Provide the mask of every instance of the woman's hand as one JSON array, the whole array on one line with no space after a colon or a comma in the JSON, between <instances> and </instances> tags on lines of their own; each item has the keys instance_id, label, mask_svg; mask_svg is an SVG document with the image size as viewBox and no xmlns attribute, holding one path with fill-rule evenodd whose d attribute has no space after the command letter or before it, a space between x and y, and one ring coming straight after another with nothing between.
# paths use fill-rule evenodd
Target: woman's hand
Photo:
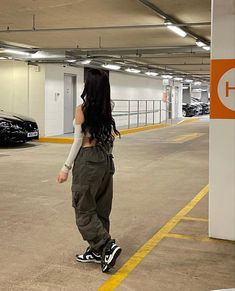
<instances>
[{"instance_id":1,"label":"woman's hand","mask_svg":"<svg viewBox=\"0 0 235 291\"><path fill-rule=\"evenodd\" d=\"M68 177L68 173L66 173L61 170L58 175L57 177L57 181L58 183L62 183L66 181L67 181Z\"/></svg>"}]
</instances>

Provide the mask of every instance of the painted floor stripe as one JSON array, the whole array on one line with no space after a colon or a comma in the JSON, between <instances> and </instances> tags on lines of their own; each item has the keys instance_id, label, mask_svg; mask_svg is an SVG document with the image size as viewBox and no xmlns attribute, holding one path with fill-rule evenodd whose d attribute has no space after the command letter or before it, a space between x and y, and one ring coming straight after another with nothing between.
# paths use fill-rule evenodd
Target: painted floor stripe
<instances>
[{"instance_id":1,"label":"painted floor stripe","mask_svg":"<svg viewBox=\"0 0 235 291\"><path fill-rule=\"evenodd\" d=\"M191 236L182 234L170 233L165 236L165 237L169 238L180 239L190 240L206 242L221 243L235 244L235 241L226 240L222 239L211 238L206 236Z\"/></svg>"},{"instance_id":2,"label":"painted floor stripe","mask_svg":"<svg viewBox=\"0 0 235 291\"><path fill-rule=\"evenodd\" d=\"M209 186L207 184L193 199L168 222L148 241L112 276L97 290L102 291L109 291L113 290L128 276L130 272L134 270L137 266L159 243L166 235L170 233L170 232L182 218L190 212L203 197L207 194L209 190Z\"/></svg>"},{"instance_id":3,"label":"painted floor stripe","mask_svg":"<svg viewBox=\"0 0 235 291\"><path fill-rule=\"evenodd\" d=\"M199 118L196 117L196 118L185 119L179 122L178 124L183 124L181 125L189 123L193 123L201 119Z\"/></svg>"},{"instance_id":4,"label":"painted floor stripe","mask_svg":"<svg viewBox=\"0 0 235 291\"><path fill-rule=\"evenodd\" d=\"M182 218L183 220L198 221L204 222L208 222L208 219L206 218L192 217L186 216Z\"/></svg>"},{"instance_id":5,"label":"painted floor stripe","mask_svg":"<svg viewBox=\"0 0 235 291\"><path fill-rule=\"evenodd\" d=\"M188 134L182 135L174 139L173 141L180 142L190 140L196 138L200 136L198 133L192 133Z\"/></svg>"},{"instance_id":6,"label":"painted floor stripe","mask_svg":"<svg viewBox=\"0 0 235 291\"><path fill-rule=\"evenodd\" d=\"M205 241L207 242L212 240L209 237L205 236L192 236L181 234L170 233L165 236L168 238L183 239L188 240L201 241Z\"/></svg>"}]
</instances>

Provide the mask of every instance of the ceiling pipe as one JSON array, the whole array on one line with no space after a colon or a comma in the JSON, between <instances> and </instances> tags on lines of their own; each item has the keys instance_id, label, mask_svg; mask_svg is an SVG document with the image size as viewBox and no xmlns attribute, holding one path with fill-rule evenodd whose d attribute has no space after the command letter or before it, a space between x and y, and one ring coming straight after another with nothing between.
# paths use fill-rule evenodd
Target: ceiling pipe
<instances>
[{"instance_id":1,"label":"ceiling pipe","mask_svg":"<svg viewBox=\"0 0 235 291\"><path fill-rule=\"evenodd\" d=\"M185 66L206 66L204 65L210 66L210 63L166 63L162 64L152 63L153 65L157 65L172 66L182 66L180 65Z\"/></svg>"},{"instance_id":2,"label":"ceiling pipe","mask_svg":"<svg viewBox=\"0 0 235 291\"><path fill-rule=\"evenodd\" d=\"M1 28L0 33L12 33L33 32L44 32L65 31L75 31L102 30L110 30L115 29L113 30L126 29L140 29L161 28L165 28L166 26L165 24L147 25L137 25L117 26L107 26L87 27L77 27L57 28L36 28L35 25L35 15L34 17L33 24L32 28L24 29L10 29L9 25L6 29L2 29ZM174 23L174 26L183 27L187 27L187 26L191 27L200 26L207 26L211 25L211 22L194 22L192 23Z\"/></svg>"},{"instance_id":3,"label":"ceiling pipe","mask_svg":"<svg viewBox=\"0 0 235 291\"><path fill-rule=\"evenodd\" d=\"M181 23L174 18L170 16L161 10L155 5L149 1L147 0L137 0L145 6L149 8L155 12L159 17L166 21L166 20L170 22L175 26L179 26L177 24ZM207 45L210 46L210 41L209 41L206 39L193 32L186 27L183 28L183 29L188 35L192 37L196 40L199 40L203 42Z\"/></svg>"}]
</instances>

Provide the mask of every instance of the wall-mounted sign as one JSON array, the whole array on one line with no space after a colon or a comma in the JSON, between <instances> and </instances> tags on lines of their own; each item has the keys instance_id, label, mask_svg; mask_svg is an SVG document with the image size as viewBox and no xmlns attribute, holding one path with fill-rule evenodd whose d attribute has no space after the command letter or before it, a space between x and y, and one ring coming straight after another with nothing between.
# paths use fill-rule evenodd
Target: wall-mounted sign
<instances>
[{"instance_id":1,"label":"wall-mounted sign","mask_svg":"<svg viewBox=\"0 0 235 291\"><path fill-rule=\"evenodd\" d=\"M210 98L211 103L210 108L211 106L211 118L218 119L235 119L235 59L223 59L219 60L212 60L211 63L211 100Z\"/></svg>"}]
</instances>

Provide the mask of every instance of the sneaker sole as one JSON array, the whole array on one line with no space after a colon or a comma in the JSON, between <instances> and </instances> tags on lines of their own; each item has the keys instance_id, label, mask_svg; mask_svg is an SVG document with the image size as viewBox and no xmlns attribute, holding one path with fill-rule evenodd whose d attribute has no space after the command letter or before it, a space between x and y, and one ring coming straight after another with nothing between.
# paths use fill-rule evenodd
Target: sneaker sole
<instances>
[{"instance_id":1,"label":"sneaker sole","mask_svg":"<svg viewBox=\"0 0 235 291\"><path fill-rule=\"evenodd\" d=\"M103 267L102 271L105 272L109 271L112 267L114 267L115 264L117 259L121 253L122 251L123 250L119 247L120 248L117 248L113 254L113 255L110 260L110 261L106 263L107 264Z\"/></svg>"},{"instance_id":2,"label":"sneaker sole","mask_svg":"<svg viewBox=\"0 0 235 291\"><path fill-rule=\"evenodd\" d=\"M75 256L76 261L80 262L81 263L94 263L101 264L101 261L93 260L83 260L76 257Z\"/></svg>"}]
</instances>

